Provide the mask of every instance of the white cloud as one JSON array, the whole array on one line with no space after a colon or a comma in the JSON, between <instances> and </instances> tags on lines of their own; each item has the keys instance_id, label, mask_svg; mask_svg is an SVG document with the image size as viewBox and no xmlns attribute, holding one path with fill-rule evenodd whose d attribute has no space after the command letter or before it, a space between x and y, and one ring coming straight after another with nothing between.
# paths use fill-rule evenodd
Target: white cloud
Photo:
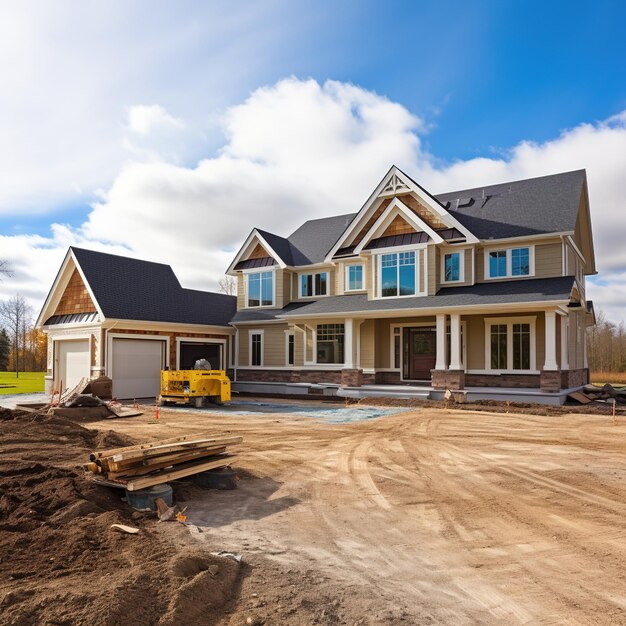
<instances>
[{"instance_id":1,"label":"white cloud","mask_svg":"<svg viewBox=\"0 0 626 626\"><path fill-rule=\"evenodd\" d=\"M51 238L2 237L0 250L16 253L26 269L15 285L35 297L44 295L66 246L72 241L102 249L128 250L130 255L171 263L185 286L212 289L245 236L254 225L286 236L306 219L357 211L393 162L433 192L535 176L581 168L587 168L599 270L610 280L610 287L592 286L590 292L611 317L621 319L626 299L619 296L626 281L626 263L621 236L626 225L622 205L622 179L626 166L626 111L606 121L579 125L542 144L522 142L499 157L474 159L445 164L423 149L420 138L426 131L423 122L398 103L355 86L332 81L320 85L316 81L291 78L254 91L242 104L227 109L219 122L226 141L219 153L188 168L168 156L170 146L162 146L155 160L135 152L135 162L127 163L95 203L86 221L77 229L55 226ZM149 120L167 120L171 115L162 107L143 111L135 128L156 130L160 124ZM8 283L0 286L8 294Z\"/></svg>"},{"instance_id":2,"label":"white cloud","mask_svg":"<svg viewBox=\"0 0 626 626\"><path fill-rule=\"evenodd\" d=\"M150 105L137 105L130 107L128 117L128 127L131 132L141 135L147 135L156 131L171 130L181 129L184 125L182 121L169 114L163 107L157 104Z\"/></svg>"}]
</instances>

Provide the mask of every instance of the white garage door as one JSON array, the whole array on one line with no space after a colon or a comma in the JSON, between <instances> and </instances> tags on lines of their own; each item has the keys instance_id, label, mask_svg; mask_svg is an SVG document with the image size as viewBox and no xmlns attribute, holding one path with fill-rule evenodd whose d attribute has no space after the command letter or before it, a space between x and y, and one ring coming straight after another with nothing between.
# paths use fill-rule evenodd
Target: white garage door
<instances>
[{"instance_id":1,"label":"white garage door","mask_svg":"<svg viewBox=\"0 0 626 626\"><path fill-rule=\"evenodd\" d=\"M58 367L56 385L62 385L63 389L72 389L80 382L81 378L90 378L90 363L89 340L85 339L83 340L65 340L57 342L58 348Z\"/></svg>"},{"instance_id":2,"label":"white garage door","mask_svg":"<svg viewBox=\"0 0 626 626\"><path fill-rule=\"evenodd\" d=\"M122 399L155 397L159 394L160 384L160 372L163 367L166 342L161 340L114 339L112 345L112 364L113 396Z\"/></svg>"}]
</instances>

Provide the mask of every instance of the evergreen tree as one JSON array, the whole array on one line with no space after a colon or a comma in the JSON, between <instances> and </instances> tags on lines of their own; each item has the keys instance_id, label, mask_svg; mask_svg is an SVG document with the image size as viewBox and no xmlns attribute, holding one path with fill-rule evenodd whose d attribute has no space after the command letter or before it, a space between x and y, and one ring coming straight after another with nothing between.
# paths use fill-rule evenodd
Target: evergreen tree
<instances>
[{"instance_id":1,"label":"evergreen tree","mask_svg":"<svg viewBox=\"0 0 626 626\"><path fill-rule=\"evenodd\" d=\"M0 328L0 372L7 370L8 366L10 350L10 342L9 337L4 328Z\"/></svg>"}]
</instances>

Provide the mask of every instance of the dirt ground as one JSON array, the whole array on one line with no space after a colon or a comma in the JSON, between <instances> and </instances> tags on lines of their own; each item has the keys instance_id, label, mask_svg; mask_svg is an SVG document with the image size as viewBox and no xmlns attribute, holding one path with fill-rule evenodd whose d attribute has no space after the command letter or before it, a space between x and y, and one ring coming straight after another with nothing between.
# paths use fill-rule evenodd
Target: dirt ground
<instances>
[{"instance_id":1,"label":"dirt ground","mask_svg":"<svg viewBox=\"0 0 626 626\"><path fill-rule=\"evenodd\" d=\"M239 576L228 571L220 580L222 595L207 596L207 611L184 623L232 626L247 624L492 624L511 623L626 624L626 418L620 416L615 426L609 416L565 414L531 415L417 408L391 416L345 425L330 425L309 418L266 414L247 415L161 411L158 424L150 407L142 417L82 424L90 429L111 430L141 441L203 431L241 434L245 441L235 449L240 480L235 491L204 491L190 482L179 482L175 493L188 514L189 527L134 519L166 546L159 552L152 544L152 555L161 571L172 572L172 558L223 549L244 554ZM97 572L86 572L85 590L107 584L116 599L126 587L140 598L141 578L98 579ZM12 612L30 601L19 597L20 585L49 586L58 594L62 579L10 580ZM170 591L176 580L169 575L163 582L165 601L141 623L157 623L180 600ZM130 557L109 544L101 558L116 558L119 569ZM2 566L0 588L0 612L7 568ZM92 613L90 624L108 623ZM196 606L204 603L202 592L194 596ZM33 541L16 547L16 552L37 544ZM197 569L187 574L187 584L193 583ZM58 462L72 463L72 452ZM118 541L132 546L133 537ZM122 507L115 515L128 515Z\"/></svg>"}]
</instances>

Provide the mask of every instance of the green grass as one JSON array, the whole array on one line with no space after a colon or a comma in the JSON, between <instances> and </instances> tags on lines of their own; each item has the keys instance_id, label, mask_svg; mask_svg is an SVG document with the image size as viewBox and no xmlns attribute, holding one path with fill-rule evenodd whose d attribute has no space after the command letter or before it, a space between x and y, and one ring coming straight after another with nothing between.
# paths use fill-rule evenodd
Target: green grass
<instances>
[{"instance_id":1,"label":"green grass","mask_svg":"<svg viewBox=\"0 0 626 626\"><path fill-rule=\"evenodd\" d=\"M44 391L44 372L19 372L19 378L16 378L15 372L0 372L0 395L7 395L25 393L35 393Z\"/></svg>"}]
</instances>

